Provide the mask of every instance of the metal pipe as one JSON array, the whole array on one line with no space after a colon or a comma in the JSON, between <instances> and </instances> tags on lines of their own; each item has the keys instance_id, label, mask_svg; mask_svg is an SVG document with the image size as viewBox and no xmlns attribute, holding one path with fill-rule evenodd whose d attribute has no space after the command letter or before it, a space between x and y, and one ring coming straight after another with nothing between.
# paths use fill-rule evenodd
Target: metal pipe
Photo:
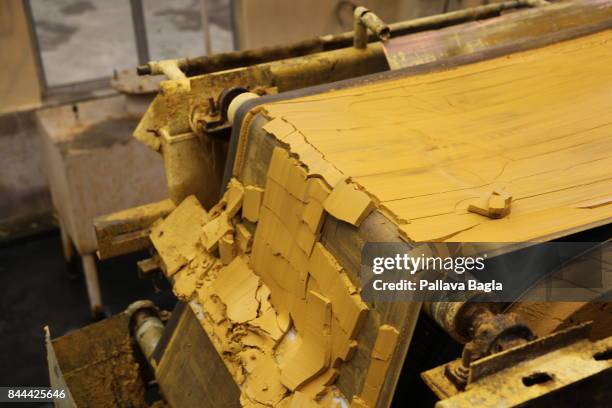
<instances>
[{"instance_id":1,"label":"metal pipe","mask_svg":"<svg viewBox=\"0 0 612 408\"><path fill-rule=\"evenodd\" d=\"M356 49L365 49L368 42L368 30L370 30L376 37L382 41L385 41L389 39L391 34L389 27L375 14L365 7L356 7L354 11L354 40L353 44Z\"/></svg>"},{"instance_id":2,"label":"metal pipe","mask_svg":"<svg viewBox=\"0 0 612 408\"><path fill-rule=\"evenodd\" d=\"M146 65L149 67L151 73L155 75L166 75L169 79L174 80L186 79L187 78L184 72L180 69L180 65L183 60L164 60L160 61L156 61L150 62Z\"/></svg>"},{"instance_id":3,"label":"metal pipe","mask_svg":"<svg viewBox=\"0 0 612 408\"><path fill-rule=\"evenodd\" d=\"M130 329L148 363L163 333L165 327L160 318L156 306L150 301L146 300L142 300L131 303L125 311L130 317Z\"/></svg>"},{"instance_id":4,"label":"metal pipe","mask_svg":"<svg viewBox=\"0 0 612 408\"><path fill-rule=\"evenodd\" d=\"M94 254L83 254L81 258L85 280L92 316L99 319L103 314L103 306L98 274Z\"/></svg>"},{"instance_id":5,"label":"metal pipe","mask_svg":"<svg viewBox=\"0 0 612 408\"><path fill-rule=\"evenodd\" d=\"M197 75L289 58L302 56L314 53L348 47L352 45L355 33L351 31L342 34L322 36L317 38L303 41L287 46L264 47L259 49L224 53L208 56L175 60L179 68L189 76ZM399 36L417 32L446 27L466 22L498 16L504 11L518 8L533 7L543 4L541 0L513 0L500 3L495 3L462 10L395 23L388 26L394 35ZM152 68L157 62L153 61L138 67L137 71L139 75L160 74ZM373 32L367 36L369 42L377 40L377 36Z\"/></svg>"}]
</instances>

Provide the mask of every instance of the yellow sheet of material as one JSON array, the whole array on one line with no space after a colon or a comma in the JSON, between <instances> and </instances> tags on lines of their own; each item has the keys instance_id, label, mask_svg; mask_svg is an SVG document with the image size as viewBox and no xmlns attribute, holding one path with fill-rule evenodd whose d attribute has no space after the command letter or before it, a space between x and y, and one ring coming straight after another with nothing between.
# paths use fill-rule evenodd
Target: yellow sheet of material
<instances>
[{"instance_id":1,"label":"yellow sheet of material","mask_svg":"<svg viewBox=\"0 0 612 408\"><path fill-rule=\"evenodd\" d=\"M382 209L400 225L400 230L412 241L516 242L545 240L609 222L612 216L612 42L612 30L528 51L438 72L380 82L364 86L263 105L269 117L284 120L297 130L285 141L297 155L315 150L337 169L368 192ZM466 211L469 203L495 188L502 188L512 195L511 214L498 220ZM309 173L316 174L321 162L320 157L310 163ZM590 200L600 203L594 207L581 204Z\"/></svg>"}]
</instances>

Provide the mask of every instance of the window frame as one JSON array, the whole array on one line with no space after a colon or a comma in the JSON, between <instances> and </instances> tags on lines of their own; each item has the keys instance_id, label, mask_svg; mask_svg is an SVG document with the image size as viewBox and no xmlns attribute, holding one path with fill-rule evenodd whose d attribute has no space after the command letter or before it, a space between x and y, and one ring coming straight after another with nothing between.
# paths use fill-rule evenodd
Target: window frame
<instances>
[{"instance_id":1,"label":"window frame","mask_svg":"<svg viewBox=\"0 0 612 408\"><path fill-rule=\"evenodd\" d=\"M93 92L108 89L110 88L110 76L98 78L94 78L82 81L78 81L57 85L49 85L45 72L45 68L40 47L40 43L36 29L34 17L31 5L32 0L22 0L26 16L31 41L37 68L37 70L43 101L50 99L57 99L61 100L68 99L78 99L78 95L89 94ZM137 54L138 64L146 64L150 59L150 55L146 29L146 23L142 0L130 0L130 8L134 33L134 41Z\"/></svg>"}]
</instances>

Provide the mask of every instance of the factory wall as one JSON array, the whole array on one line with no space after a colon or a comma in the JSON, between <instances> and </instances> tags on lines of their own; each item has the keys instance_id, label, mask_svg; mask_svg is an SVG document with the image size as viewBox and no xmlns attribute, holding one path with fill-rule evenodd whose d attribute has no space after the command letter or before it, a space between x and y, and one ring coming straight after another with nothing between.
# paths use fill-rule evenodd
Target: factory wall
<instances>
[{"instance_id":1,"label":"factory wall","mask_svg":"<svg viewBox=\"0 0 612 408\"><path fill-rule=\"evenodd\" d=\"M40 88L34 54L32 47L23 4L21 0L3 0L0 4L0 113L10 111L31 108L39 105L41 100L40 95Z\"/></svg>"},{"instance_id":2,"label":"factory wall","mask_svg":"<svg viewBox=\"0 0 612 408\"><path fill-rule=\"evenodd\" d=\"M35 109L41 105L41 91L33 49L22 0L2 0L0 4L0 160L2 167L0 174L0 243L9 237L23 234L30 230L37 230L51 222L52 207L41 163L41 150L38 137L35 115Z\"/></svg>"}]
</instances>

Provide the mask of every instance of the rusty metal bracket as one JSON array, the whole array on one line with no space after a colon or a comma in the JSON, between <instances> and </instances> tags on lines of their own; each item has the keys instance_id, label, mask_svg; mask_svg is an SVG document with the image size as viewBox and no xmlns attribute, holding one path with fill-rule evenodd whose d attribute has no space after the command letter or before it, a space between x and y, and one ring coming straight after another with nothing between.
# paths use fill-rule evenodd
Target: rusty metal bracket
<instances>
[{"instance_id":1,"label":"rusty metal bracket","mask_svg":"<svg viewBox=\"0 0 612 408\"><path fill-rule=\"evenodd\" d=\"M464 389L468 382L472 362L487 356L526 343L535 337L530 329L516 313L501 313L502 303L486 302L487 295L474 292L470 301L464 302L429 302L424 304L424 310L431 317L452 337L457 341L465 344L461 359L448 363L444 370L445 376L460 390Z\"/></svg>"},{"instance_id":2,"label":"rusty metal bracket","mask_svg":"<svg viewBox=\"0 0 612 408\"><path fill-rule=\"evenodd\" d=\"M589 322L531 341L477 360L470 365L468 383L465 391L459 390L445 375L446 366L440 366L422 373L422 377L425 382L442 401L436 404L437 408L456 407L503 407L534 406L587 406L592 407L605 406L612 396L612 390L609 386L612 376L612 336L593 343L588 339L591 326Z\"/></svg>"},{"instance_id":3,"label":"rusty metal bracket","mask_svg":"<svg viewBox=\"0 0 612 408\"><path fill-rule=\"evenodd\" d=\"M474 362L489 355L513 348L535 338L531 330L516 313L493 313L489 308L481 306L476 308L471 315L469 332L472 339L464 347L461 359L448 364L445 369L445 374L455 385L459 389L464 389L468 382L472 371L471 367Z\"/></svg>"},{"instance_id":4,"label":"rusty metal bracket","mask_svg":"<svg viewBox=\"0 0 612 408\"><path fill-rule=\"evenodd\" d=\"M261 86L249 88L236 86L223 89L219 94L216 100L210 96L205 102L193 105L189 116L190 126L192 131L202 137L206 136L208 137L228 139L231 128L231 121L228 113L231 102L240 95L244 93L252 93L260 96L278 94L278 88L274 86Z\"/></svg>"}]
</instances>

